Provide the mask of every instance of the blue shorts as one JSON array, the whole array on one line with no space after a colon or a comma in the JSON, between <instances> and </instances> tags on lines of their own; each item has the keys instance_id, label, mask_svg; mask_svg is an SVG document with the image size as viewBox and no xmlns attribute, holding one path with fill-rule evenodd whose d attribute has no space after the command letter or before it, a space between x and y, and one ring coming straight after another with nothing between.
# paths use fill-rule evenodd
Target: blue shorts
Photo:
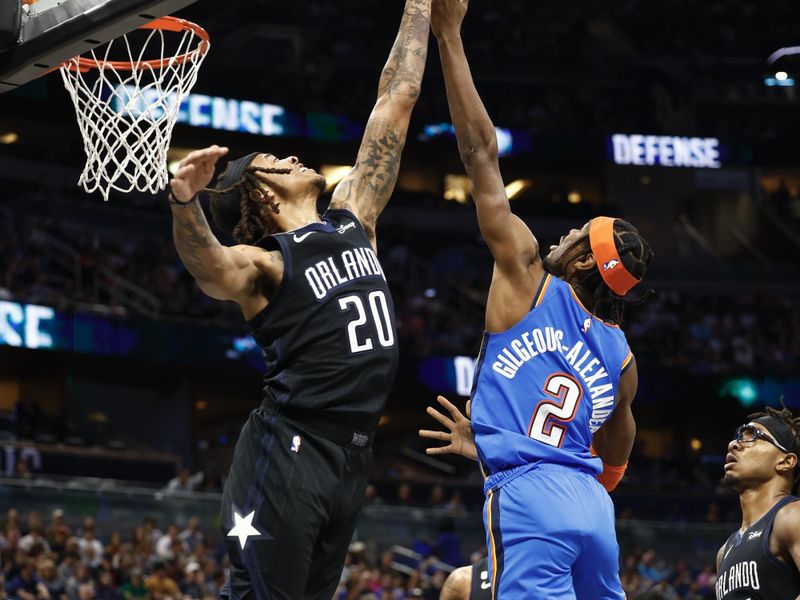
<instances>
[{"instance_id":1,"label":"blue shorts","mask_svg":"<svg viewBox=\"0 0 800 600\"><path fill-rule=\"evenodd\" d=\"M625 600L619 576L619 549L616 538L613 502L594 475L570 467L547 464L520 468L494 475L487 480L487 497L484 515L490 559L493 599L506 600Z\"/></svg>"}]
</instances>

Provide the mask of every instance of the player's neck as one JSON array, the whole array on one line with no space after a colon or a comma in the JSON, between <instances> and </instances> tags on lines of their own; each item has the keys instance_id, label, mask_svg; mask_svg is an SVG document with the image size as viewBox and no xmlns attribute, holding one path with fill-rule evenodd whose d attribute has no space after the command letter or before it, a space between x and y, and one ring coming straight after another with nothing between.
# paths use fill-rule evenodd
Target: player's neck
<instances>
[{"instance_id":1,"label":"player's neck","mask_svg":"<svg viewBox=\"0 0 800 600\"><path fill-rule=\"evenodd\" d=\"M740 502L742 513L742 531L746 530L761 518L779 501L789 494L785 489L782 482L773 479L765 482L759 486L746 489L740 492Z\"/></svg>"},{"instance_id":2,"label":"player's neck","mask_svg":"<svg viewBox=\"0 0 800 600\"><path fill-rule=\"evenodd\" d=\"M311 205L304 208L297 208L293 207L289 209L283 210L276 216L276 221L281 232L290 232L301 228L313 223L321 222L315 206Z\"/></svg>"}]
</instances>

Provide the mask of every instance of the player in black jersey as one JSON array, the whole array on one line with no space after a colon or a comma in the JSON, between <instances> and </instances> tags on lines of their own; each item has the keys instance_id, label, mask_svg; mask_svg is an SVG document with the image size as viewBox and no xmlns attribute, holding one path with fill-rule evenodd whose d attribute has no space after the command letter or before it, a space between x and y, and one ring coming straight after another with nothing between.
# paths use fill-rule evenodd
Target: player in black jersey
<instances>
[{"instance_id":1,"label":"player in black jersey","mask_svg":"<svg viewBox=\"0 0 800 600\"><path fill-rule=\"evenodd\" d=\"M489 576L488 557L472 565L455 569L448 577L443 585L439 600L491 600L492 596L491 584Z\"/></svg>"},{"instance_id":2,"label":"player in black jersey","mask_svg":"<svg viewBox=\"0 0 800 600\"><path fill-rule=\"evenodd\" d=\"M793 600L800 597L800 500L797 496L800 479L800 418L794 417L790 411L767 408L767 412L752 415L749 422L738 429L734 440L730 442L725 467L724 482L738 491L743 515L742 527L729 538L717 554L716 600Z\"/></svg>"},{"instance_id":3,"label":"player in black jersey","mask_svg":"<svg viewBox=\"0 0 800 600\"><path fill-rule=\"evenodd\" d=\"M223 496L222 524L231 564L230 580L221 596L234 599L331 599L338 582L372 466L372 436L396 372L398 359L393 304L376 252L375 225L395 186L412 110L418 98L427 56L431 0L407 0L398 36L380 79L378 99L368 123L355 166L334 191L330 207L321 218L317 213L317 200L326 185L323 178L294 157L280 158L259 152L229 163L214 189L208 189L218 160L228 151L216 146L190 154L180 165L170 187L175 242L182 261L209 297L237 301L266 360L263 404L251 414L240 434ZM231 234L238 245L224 248L212 234L196 195L203 191L212 195L212 211L219 227Z\"/></svg>"}]
</instances>

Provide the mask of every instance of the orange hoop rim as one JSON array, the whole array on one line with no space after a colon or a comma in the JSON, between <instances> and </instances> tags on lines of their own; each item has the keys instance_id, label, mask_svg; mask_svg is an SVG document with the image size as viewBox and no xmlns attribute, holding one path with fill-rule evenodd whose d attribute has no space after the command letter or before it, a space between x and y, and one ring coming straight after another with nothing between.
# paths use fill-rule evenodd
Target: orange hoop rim
<instances>
[{"instance_id":1,"label":"orange hoop rim","mask_svg":"<svg viewBox=\"0 0 800 600\"><path fill-rule=\"evenodd\" d=\"M204 28L190 21L170 16L165 16L140 26L138 29L145 30L158 30L178 33L190 31L202 40L199 46L195 49L175 57L134 62L130 61L101 61L79 56L65 62L61 65L69 70L85 72L95 69L104 69L109 68L119 71L132 71L147 67L154 69L162 69L171 64L181 64L192 61L206 54L210 46L210 36Z\"/></svg>"}]
</instances>

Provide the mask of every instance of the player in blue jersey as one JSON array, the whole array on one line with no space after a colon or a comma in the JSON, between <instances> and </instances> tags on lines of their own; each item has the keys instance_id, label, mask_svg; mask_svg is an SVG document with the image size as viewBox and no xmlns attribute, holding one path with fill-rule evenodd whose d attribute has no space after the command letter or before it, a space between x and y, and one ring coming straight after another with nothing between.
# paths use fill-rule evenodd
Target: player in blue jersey
<instances>
[{"instance_id":1,"label":"player in blue jersey","mask_svg":"<svg viewBox=\"0 0 800 600\"><path fill-rule=\"evenodd\" d=\"M459 32L467 10L468 0L434 0L431 24L439 46L451 112L464 165L472 181L480 230L496 262L487 304L486 329L471 399L471 423L444 399L439 399L451 411L452 421L429 408L449 432L422 432L423 436L451 443L430 453L458 452L478 459L486 477L485 522L490 553L492 596L504 600L539 598L551 600L624 598L619 578L613 504L597 477L604 477L606 487L612 490L623 474L634 441L635 425L630 408L639 382L635 362L620 326L627 293L642 279L653 253L647 243L629 222L599 217L565 235L542 261L538 243L527 225L511 212L499 167L496 131L474 86Z\"/></svg>"}]
</instances>

